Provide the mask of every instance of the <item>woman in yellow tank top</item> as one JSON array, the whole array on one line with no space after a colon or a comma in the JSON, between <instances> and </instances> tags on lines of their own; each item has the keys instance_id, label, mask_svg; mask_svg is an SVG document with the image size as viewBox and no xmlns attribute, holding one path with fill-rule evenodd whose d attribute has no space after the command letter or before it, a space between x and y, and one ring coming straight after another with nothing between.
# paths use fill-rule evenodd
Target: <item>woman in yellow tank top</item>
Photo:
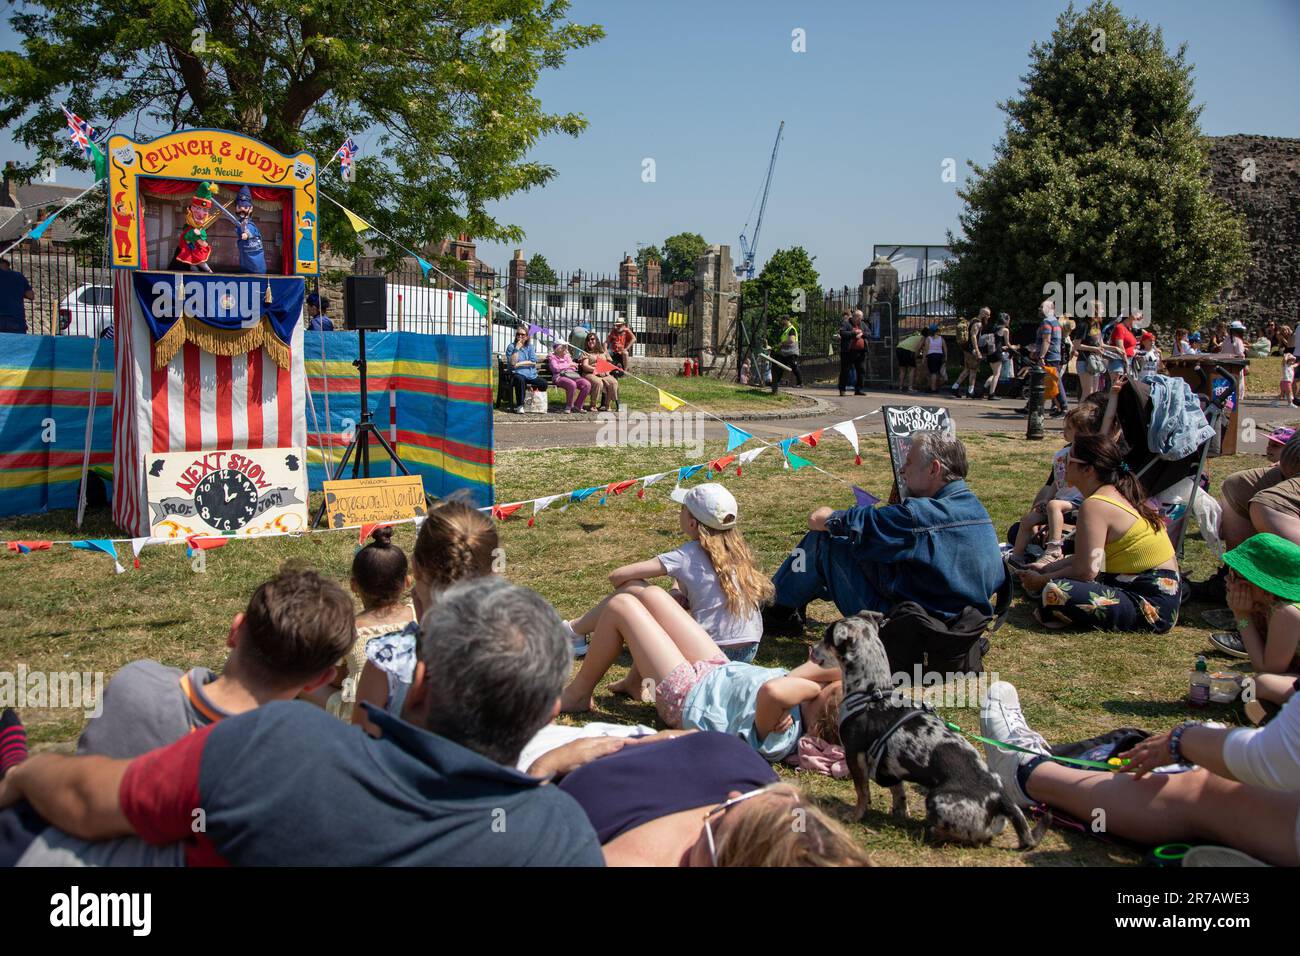
<instances>
[{"instance_id":1,"label":"woman in yellow tank top","mask_svg":"<svg viewBox=\"0 0 1300 956\"><path fill-rule=\"evenodd\" d=\"M1106 630L1167 632L1176 623L1180 600L1178 561L1160 514L1146 503L1147 496L1138 479L1130 473L1115 442L1103 435L1080 435L1075 439L1067 459L1066 480L1086 495L1076 527L1075 552L1036 572L1019 573L1026 590L1041 591L1041 606L1036 612L1037 619L1049 628L1088 627Z\"/></svg>"}]
</instances>

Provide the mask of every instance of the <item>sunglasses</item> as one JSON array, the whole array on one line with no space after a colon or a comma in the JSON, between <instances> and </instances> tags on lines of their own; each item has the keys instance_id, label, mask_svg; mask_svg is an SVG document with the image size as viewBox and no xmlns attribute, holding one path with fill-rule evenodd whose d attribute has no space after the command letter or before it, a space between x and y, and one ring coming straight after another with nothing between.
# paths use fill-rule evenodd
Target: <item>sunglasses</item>
<instances>
[{"instance_id":1,"label":"sunglasses","mask_svg":"<svg viewBox=\"0 0 1300 956\"><path fill-rule=\"evenodd\" d=\"M712 829L712 821L716 818L720 818L728 810L738 804L750 799L772 791L776 788L783 785L779 781L745 793L728 800L709 811L704 820L704 827L712 867L718 867L715 838Z\"/></svg>"}]
</instances>

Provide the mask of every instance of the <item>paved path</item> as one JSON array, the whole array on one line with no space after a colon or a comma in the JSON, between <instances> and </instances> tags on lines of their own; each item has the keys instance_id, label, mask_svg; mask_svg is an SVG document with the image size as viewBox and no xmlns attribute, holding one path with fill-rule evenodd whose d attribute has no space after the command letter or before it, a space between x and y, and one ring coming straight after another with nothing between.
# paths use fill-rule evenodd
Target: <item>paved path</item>
<instances>
[{"instance_id":1,"label":"paved path","mask_svg":"<svg viewBox=\"0 0 1300 956\"><path fill-rule=\"evenodd\" d=\"M885 404L941 404L948 408L960 434L972 432L1003 432L1021 439L1025 433L1026 417L1015 412L1024 402L1014 399L983 400L953 399L942 394L919 393L904 395L894 391L871 391L863 396L839 396L833 386L788 390L820 400L831 409L802 417L740 422L740 427L769 441L812 431L879 408ZM495 447L499 450L554 448L560 446L594 446L602 423L594 416L548 415L544 417L498 415L495 424ZM1271 408L1267 400L1247 400L1246 415L1255 417L1257 436L1254 443L1239 442L1239 451L1263 454L1268 430L1275 424L1300 422L1300 409ZM1061 419L1046 418L1044 442L1054 448L1060 444ZM725 428L719 421L706 419L705 440L725 439ZM878 415L859 422L859 430L865 435L884 433Z\"/></svg>"}]
</instances>

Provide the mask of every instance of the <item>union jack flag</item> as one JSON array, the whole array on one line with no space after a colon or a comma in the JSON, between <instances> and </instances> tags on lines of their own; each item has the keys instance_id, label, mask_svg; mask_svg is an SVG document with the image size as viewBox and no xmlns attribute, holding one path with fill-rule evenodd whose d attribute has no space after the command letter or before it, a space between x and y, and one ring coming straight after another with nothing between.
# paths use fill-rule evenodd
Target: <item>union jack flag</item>
<instances>
[{"instance_id":1,"label":"union jack flag","mask_svg":"<svg viewBox=\"0 0 1300 956\"><path fill-rule=\"evenodd\" d=\"M339 148L336 154L339 160L341 169L345 178L350 178L354 157L358 153L359 149L350 136Z\"/></svg>"},{"instance_id":2,"label":"union jack flag","mask_svg":"<svg viewBox=\"0 0 1300 956\"><path fill-rule=\"evenodd\" d=\"M69 129L72 142L81 149L83 158L92 159L93 153L91 144L95 134L95 129L87 122L65 108L61 107L65 115Z\"/></svg>"}]
</instances>

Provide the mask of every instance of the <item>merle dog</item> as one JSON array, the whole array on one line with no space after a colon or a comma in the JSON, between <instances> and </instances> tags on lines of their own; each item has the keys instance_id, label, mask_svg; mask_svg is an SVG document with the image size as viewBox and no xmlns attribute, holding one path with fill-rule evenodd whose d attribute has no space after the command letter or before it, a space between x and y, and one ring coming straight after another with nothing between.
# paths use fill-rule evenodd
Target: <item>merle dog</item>
<instances>
[{"instance_id":1,"label":"merle dog","mask_svg":"<svg viewBox=\"0 0 1300 956\"><path fill-rule=\"evenodd\" d=\"M926 787L926 825L929 836L937 840L974 844L987 844L1010 820L1016 831L1020 849L1036 847L1047 825L1046 816L1031 830L1022 811L1007 796L998 778L991 773L975 748L934 713L896 696L885 649L878 636L883 615L867 610L827 626L822 642L812 648L811 659L822 667L841 667L845 697L841 712L840 734L858 798L853 818L861 821L869 807L871 779L893 792L892 814L899 820L908 818L904 780Z\"/></svg>"}]
</instances>

